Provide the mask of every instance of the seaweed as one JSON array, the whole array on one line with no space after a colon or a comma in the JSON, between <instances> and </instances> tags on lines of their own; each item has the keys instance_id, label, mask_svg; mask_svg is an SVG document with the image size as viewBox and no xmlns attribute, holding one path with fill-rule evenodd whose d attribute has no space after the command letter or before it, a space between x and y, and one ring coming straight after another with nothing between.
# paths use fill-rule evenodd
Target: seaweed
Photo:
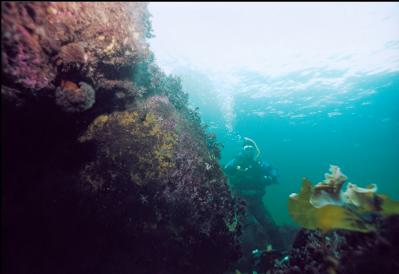
<instances>
[{"instance_id":1,"label":"seaweed","mask_svg":"<svg viewBox=\"0 0 399 274\"><path fill-rule=\"evenodd\" d=\"M347 178L341 172L338 166L331 165L330 169L331 173L325 175L326 179L315 186L307 179L303 178L301 191L298 194L294 193L289 196L288 203L288 209L291 216L297 224L308 229L319 229L325 232L335 229L344 229L352 231L367 232L374 231L376 227L374 219L369 216L375 216L383 218L393 215L399 214L399 202L392 200L386 195L378 194L376 185L371 185L366 188L361 188L354 184L349 183L345 192L342 192L342 188Z\"/></svg>"}]
</instances>

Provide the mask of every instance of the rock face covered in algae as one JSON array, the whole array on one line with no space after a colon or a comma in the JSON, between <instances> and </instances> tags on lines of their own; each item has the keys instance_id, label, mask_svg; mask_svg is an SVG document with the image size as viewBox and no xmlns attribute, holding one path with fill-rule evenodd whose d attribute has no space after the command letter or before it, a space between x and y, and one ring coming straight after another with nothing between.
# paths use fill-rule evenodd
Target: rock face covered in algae
<instances>
[{"instance_id":1,"label":"rock face covered in algae","mask_svg":"<svg viewBox=\"0 0 399 274\"><path fill-rule=\"evenodd\" d=\"M7 3L2 3L2 182L2 251L3 256L2 273L223 273L238 258L237 239L241 229L237 222L238 214L218 162L219 150L214 137L205 133L197 113L187 108L187 95L182 91L179 79L165 75L155 64L146 40L152 33L146 3Z\"/></svg>"},{"instance_id":2,"label":"rock face covered in algae","mask_svg":"<svg viewBox=\"0 0 399 274\"><path fill-rule=\"evenodd\" d=\"M286 260L276 263L274 268L270 272L277 274L288 274L310 273L314 274L323 273L352 274L375 273L398 273L399 269L398 261L399 259L398 247L399 243L399 216L391 216L380 220L375 224L378 229L374 232L367 233L344 230L337 230L324 233L318 230L313 230L301 229L296 238Z\"/></svg>"}]
</instances>

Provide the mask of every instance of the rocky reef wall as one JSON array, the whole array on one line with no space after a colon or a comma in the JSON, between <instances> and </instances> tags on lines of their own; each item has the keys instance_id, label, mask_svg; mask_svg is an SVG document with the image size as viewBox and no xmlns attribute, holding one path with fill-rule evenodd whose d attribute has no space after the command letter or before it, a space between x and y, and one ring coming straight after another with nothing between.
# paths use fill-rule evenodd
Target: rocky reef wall
<instances>
[{"instance_id":1,"label":"rocky reef wall","mask_svg":"<svg viewBox=\"0 0 399 274\"><path fill-rule=\"evenodd\" d=\"M187 95L182 90L179 79L164 74L157 66L145 38L151 37L151 22L146 3L92 3L84 2L62 3L37 2L33 3L2 2L2 225L2 273L224 273L239 257L238 240L240 229L237 221L240 212L231 196L224 176L218 164L219 150L214 136L206 134L198 114L187 107Z\"/></svg>"},{"instance_id":2,"label":"rocky reef wall","mask_svg":"<svg viewBox=\"0 0 399 274\"><path fill-rule=\"evenodd\" d=\"M344 274L348 273L397 273L399 269L398 260L399 256L398 248L399 242L398 232L399 226L399 220L398 216L392 216L376 223L378 230L372 233L367 233L339 230L323 233L318 230L301 229L296 238L286 260L276 262L274 268L268 269L271 273L281 274L308 273L340 273Z\"/></svg>"}]
</instances>

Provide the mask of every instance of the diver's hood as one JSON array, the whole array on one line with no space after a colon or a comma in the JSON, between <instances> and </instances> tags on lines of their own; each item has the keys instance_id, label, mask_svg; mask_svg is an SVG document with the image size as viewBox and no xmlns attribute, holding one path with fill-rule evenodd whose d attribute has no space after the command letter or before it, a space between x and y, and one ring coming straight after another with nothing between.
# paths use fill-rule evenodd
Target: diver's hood
<instances>
[{"instance_id":1,"label":"diver's hood","mask_svg":"<svg viewBox=\"0 0 399 274\"><path fill-rule=\"evenodd\" d=\"M255 147L251 145L246 145L243 147L243 151L247 152L252 151L256 151Z\"/></svg>"},{"instance_id":2,"label":"diver's hood","mask_svg":"<svg viewBox=\"0 0 399 274\"><path fill-rule=\"evenodd\" d=\"M255 147L251 145L245 145L243 148L243 154L248 157L248 156L252 158L255 157L256 151Z\"/></svg>"}]
</instances>

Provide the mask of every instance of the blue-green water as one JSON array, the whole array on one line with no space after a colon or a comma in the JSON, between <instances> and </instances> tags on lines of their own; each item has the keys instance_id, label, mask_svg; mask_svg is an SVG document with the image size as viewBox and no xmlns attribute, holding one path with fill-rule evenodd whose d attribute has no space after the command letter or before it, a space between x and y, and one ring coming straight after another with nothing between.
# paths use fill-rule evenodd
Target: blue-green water
<instances>
[{"instance_id":1,"label":"blue-green water","mask_svg":"<svg viewBox=\"0 0 399 274\"><path fill-rule=\"evenodd\" d=\"M288 194L299 191L302 177L306 176L315 184L323 180L330 164L338 165L348 177L348 181L364 187L371 183L378 184L378 192L387 194L395 199L399 198L399 23L398 17L399 5L395 3L344 3L299 3L173 4L161 4L151 3L149 9L153 15L154 39L150 42L158 63L166 71L181 77L184 91L188 93L193 108L198 107L203 121L224 145L221 161L223 166L241 150L243 137L250 137L256 141L262 152L262 157L281 172L281 184L270 186L264 200L278 224L291 223L287 208Z\"/></svg>"},{"instance_id":2,"label":"blue-green water","mask_svg":"<svg viewBox=\"0 0 399 274\"><path fill-rule=\"evenodd\" d=\"M225 113L213 94L217 94L217 89L205 75L194 71L184 70L175 72L182 77L183 87L190 95L192 105L198 107L204 121L209 126L209 131L217 134L218 140L224 144L221 162L223 166L241 150L243 136L250 137L256 141L262 152L261 157L279 170L281 174L281 184L268 187L264 202L278 224L291 223L287 208L287 201L289 194L299 191L302 176L308 177L314 184L324 179L324 173L327 172L330 164L339 165L348 177L348 181L363 187L373 182L377 184L380 192L388 194L395 199L399 198L399 73L388 73L370 76L360 76L347 80L345 87L338 88L314 85L308 89L277 92L266 95L255 95L264 86L273 86L276 82L291 81L305 81L304 78L289 75L282 79L268 79L251 72L245 72L245 78L235 87L234 105L231 111L234 117L230 130L226 124ZM327 77L333 72L327 72L323 76ZM324 74L321 69L318 74Z\"/></svg>"}]
</instances>

